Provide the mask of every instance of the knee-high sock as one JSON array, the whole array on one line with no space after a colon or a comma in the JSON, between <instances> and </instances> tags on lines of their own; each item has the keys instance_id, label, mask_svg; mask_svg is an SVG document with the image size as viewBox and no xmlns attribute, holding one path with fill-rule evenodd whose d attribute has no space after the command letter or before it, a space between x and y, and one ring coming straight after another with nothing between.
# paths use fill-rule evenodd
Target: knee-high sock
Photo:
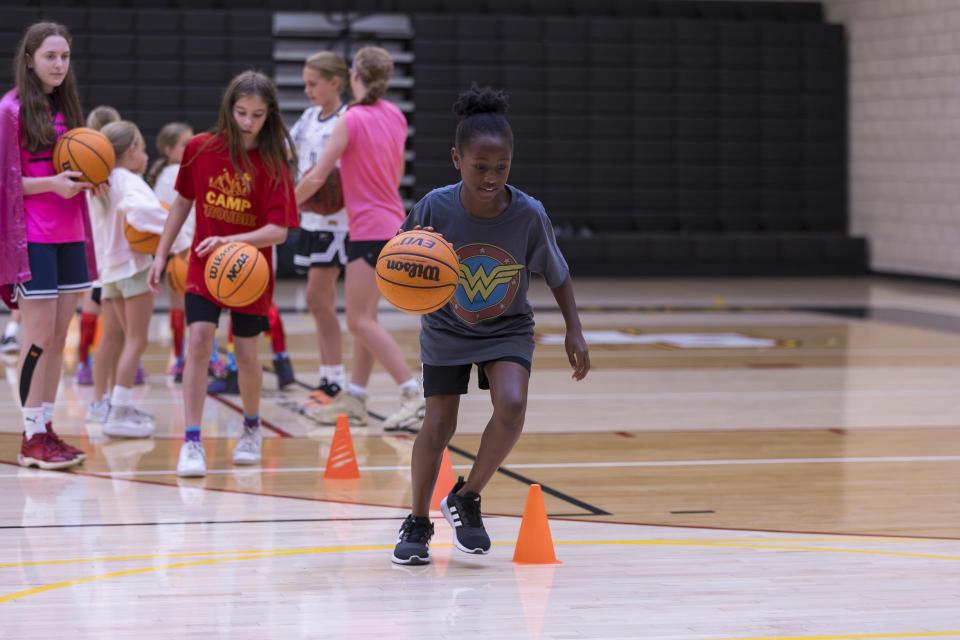
<instances>
[{"instance_id":1,"label":"knee-high sock","mask_svg":"<svg viewBox=\"0 0 960 640\"><path fill-rule=\"evenodd\" d=\"M271 305L268 312L269 329L271 338L272 350L274 354L286 353L285 334L282 319L276 305Z\"/></svg>"},{"instance_id":2,"label":"knee-high sock","mask_svg":"<svg viewBox=\"0 0 960 640\"><path fill-rule=\"evenodd\" d=\"M80 330L79 351L78 355L80 363L86 363L89 357L89 353L94 341L96 335L97 323L100 317L96 314L90 313L81 313L80 322Z\"/></svg>"},{"instance_id":3,"label":"knee-high sock","mask_svg":"<svg viewBox=\"0 0 960 640\"><path fill-rule=\"evenodd\" d=\"M172 309L170 312L170 325L172 336L174 355L180 361L183 357L184 338L185 326L185 314L183 309Z\"/></svg>"}]
</instances>

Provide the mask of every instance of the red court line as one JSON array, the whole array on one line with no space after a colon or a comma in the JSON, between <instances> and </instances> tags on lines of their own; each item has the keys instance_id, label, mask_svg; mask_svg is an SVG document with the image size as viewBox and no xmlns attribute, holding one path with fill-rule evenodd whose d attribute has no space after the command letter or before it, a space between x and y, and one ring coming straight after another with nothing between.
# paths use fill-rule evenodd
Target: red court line
<instances>
[{"instance_id":1,"label":"red court line","mask_svg":"<svg viewBox=\"0 0 960 640\"><path fill-rule=\"evenodd\" d=\"M294 437L292 434L278 427L267 420L261 417L260 420L262 426L272 431L281 437L288 438ZM228 407L243 415L243 408L217 394L211 393L207 393L208 397L218 401Z\"/></svg>"}]
</instances>

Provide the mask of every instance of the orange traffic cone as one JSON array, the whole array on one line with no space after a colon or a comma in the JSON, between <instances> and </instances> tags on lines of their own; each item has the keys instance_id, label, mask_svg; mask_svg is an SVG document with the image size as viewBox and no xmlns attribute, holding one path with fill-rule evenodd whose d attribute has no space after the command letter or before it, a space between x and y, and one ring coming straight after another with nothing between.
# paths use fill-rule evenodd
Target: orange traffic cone
<instances>
[{"instance_id":1,"label":"orange traffic cone","mask_svg":"<svg viewBox=\"0 0 960 640\"><path fill-rule=\"evenodd\" d=\"M360 479L360 474L350 432L348 419L346 415L340 414L338 418L324 474L324 479Z\"/></svg>"},{"instance_id":2,"label":"orange traffic cone","mask_svg":"<svg viewBox=\"0 0 960 640\"><path fill-rule=\"evenodd\" d=\"M540 485L534 483L530 488L514 553L513 562L520 564L559 564L556 558Z\"/></svg>"},{"instance_id":3,"label":"orange traffic cone","mask_svg":"<svg viewBox=\"0 0 960 640\"><path fill-rule=\"evenodd\" d=\"M430 503L430 509L436 511L440 511L440 504L448 495L456 483L456 478L453 470L448 448L444 448L441 464Z\"/></svg>"}]
</instances>

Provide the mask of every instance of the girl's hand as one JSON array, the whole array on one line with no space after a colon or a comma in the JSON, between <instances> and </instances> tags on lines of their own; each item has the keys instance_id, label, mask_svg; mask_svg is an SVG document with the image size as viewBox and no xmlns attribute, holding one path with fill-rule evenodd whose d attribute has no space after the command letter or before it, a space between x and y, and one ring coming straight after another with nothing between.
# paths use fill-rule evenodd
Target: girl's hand
<instances>
[{"instance_id":1,"label":"girl's hand","mask_svg":"<svg viewBox=\"0 0 960 640\"><path fill-rule=\"evenodd\" d=\"M74 197L85 189L92 189L94 185L88 182L81 181L76 179L82 178L83 174L78 171L64 171L52 177L53 192L65 199L69 199Z\"/></svg>"},{"instance_id":2,"label":"girl's hand","mask_svg":"<svg viewBox=\"0 0 960 640\"><path fill-rule=\"evenodd\" d=\"M156 256L150 266L147 276L147 282L148 286L153 293L160 293L160 282L166 266L166 259L161 256Z\"/></svg>"},{"instance_id":3,"label":"girl's hand","mask_svg":"<svg viewBox=\"0 0 960 640\"><path fill-rule=\"evenodd\" d=\"M108 193L110 188L109 181L106 181L95 186L91 190L91 195L97 197L105 195Z\"/></svg>"},{"instance_id":4,"label":"girl's hand","mask_svg":"<svg viewBox=\"0 0 960 640\"><path fill-rule=\"evenodd\" d=\"M420 225L415 225L413 229L415 231L420 230L432 233L434 233L442 238L443 238L443 234L439 232L435 231L434 227L431 226L423 227Z\"/></svg>"},{"instance_id":5,"label":"girl's hand","mask_svg":"<svg viewBox=\"0 0 960 640\"><path fill-rule=\"evenodd\" d=\"M587 374L590 368L590 363L587 345L584 337L582 331L578 330L574 332L567 331L565 341L565 347L569 362L574 371L572 375L573 379L578 381L583 379Z\"/></svg>"},{"instance_id":6,"label":"girl's hand","mask_svg":"<svg viewBox=\"0 0 960 640\"><path fill-rule=\"evenodd\" d=\"M207 255L223 244L230 242L228 238L220 236L211 236L206 238L197 245L195 252L200 258Z\"/></svg>"}]
</instances>

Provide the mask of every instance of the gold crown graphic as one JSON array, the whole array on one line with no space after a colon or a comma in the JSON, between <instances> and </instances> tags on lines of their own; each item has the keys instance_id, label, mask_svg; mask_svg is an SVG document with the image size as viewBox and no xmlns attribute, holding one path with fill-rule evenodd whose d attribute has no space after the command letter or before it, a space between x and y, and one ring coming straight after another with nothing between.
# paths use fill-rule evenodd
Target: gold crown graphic
<instances>
[{"instance_id":1,"label":"gold crown graphic","mask_svg":"<svg viewBox=\"0 0 960 640\"><path fill-rule=\"evenodd\" d=\"M209 187L217 190L229 196L239 197L249 195L252 189L251 182L251 176L245 172L235 177L230 175L228 170L224 169L222 173L218 176L209 180Z\"/></svg>"}]
</instances>

